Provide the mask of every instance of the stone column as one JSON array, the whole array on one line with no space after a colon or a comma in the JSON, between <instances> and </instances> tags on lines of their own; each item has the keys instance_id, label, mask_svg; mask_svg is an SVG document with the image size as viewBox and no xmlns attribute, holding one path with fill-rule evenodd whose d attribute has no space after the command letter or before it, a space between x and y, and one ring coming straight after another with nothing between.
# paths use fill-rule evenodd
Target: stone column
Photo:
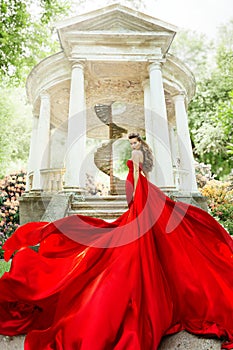
<instances>
[{"instance_id":1,"label":"stone column","mask_svg":"<svg viewBox=\"0 0 233 350\"><path fill-rule=\"evenodd\" d=\"M150 64L149 69L150 82L151 102L151 111L153 122L153 136L155 151L155 177L156 185L164 189L174 189L174 183L172 163L169 136L167 115L166 108L165 98L161 68L161 63L157 61Z\"/></svg>"},{"instance_id":2,"label":"stone column","mask_svg":"<svg viewBox=\"0 0 233 350\"><path fill-rule=\"evenodd\" d=\"M43 187L40 170L45 169L49 167L49 155L50 133L50 97L47 92L43 91L40 96L41 100L39 118L38 122L37 139L36 137L35 166L33 180L32 190L43 190Z\"/></svg>"},{"instance_id":3,"label":"stone column","mask_svg":"<svg viewBox=\"0 0 233 350\"><path fill-rule=\"evenodd\" d=\"M175 105L175 111L177 128L178 148L179 146L180 166L181 171L180 182L180 189L186 191L193 192L197 191L197 184L196 180L195 171L194 161L191 142L189 131L187 114L185 106L185 94L182 92L177 95L173 97Z\"/></svg>"},{"instance_id":4,"label":"stone column","mask_svg":"<svg viewBox=\"0 0 233 350\"><path fill-rule=\"evenodd\" d=\"M30 188L29 179L29 174L34 171L35 171L36 166L37 152L36 154L37 138L38 124L39 118L35 113L34 111L33 113L32 130L31 135L30 148L29 152L28 167L27 171L26 188L26 192L29 192Z\"/></svg>"},{"instance_id":5,"label":"stone column","mask_svg":"<svg viewBox=\"0 0 233 350\"><path fill-rule=\"evenodd\" d=\"M169 123L168 126L169 131L169 135L171 150L172 161L173 169L174 183L177 191L180 187L179 184L179 172L180 162L178 148L177 140L177 136L176 131L174 125L173 125Z\"/></svg>"},{"instance_id":6,"label":"stone column","mask_svg":"<svg viewBox=\"0 0 233 350\"><path fill-rule=\"evenodd\" d=\"M65 163L66 168L65 179L65 186L64 186L66 190L71 189L80 189L82 186L82 168L85 157L86 137L86 116L85 93L84 70L83 63L79 62L75 62L72 66L71 82L70 97L69 109L68 124L67 145L67 149Z\"/></svg>"},{"instance_id":7,"label":"stone column","mask_svg":"<svg viewBox=\"0 0 233 350\"><path fill-rule=\"evenodd\" d=\"M151 108L150 84L149 79L148 78L142 84L144 92L144 109L145 123L145 127L146 141L151 148L153 153L154 156L155 154L155 148L153 140L153 135L155 131L153 130L154 126L152 117ZM153 169L149 175L150 182L154 183L156 185L155 171L155 167L153 167Z\"/></svg>"}]
</instances>

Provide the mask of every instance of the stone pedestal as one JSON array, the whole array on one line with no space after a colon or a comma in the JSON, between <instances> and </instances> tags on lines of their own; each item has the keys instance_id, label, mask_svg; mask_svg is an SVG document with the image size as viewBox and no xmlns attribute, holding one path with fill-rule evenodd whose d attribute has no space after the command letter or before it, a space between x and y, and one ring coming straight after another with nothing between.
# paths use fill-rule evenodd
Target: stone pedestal
<instances>
[{"instance_id":1,"label":"stone pedestal","mask_svg":"<svg viewBox=\"0 0 233 350\"><path fill-rule=\"evenodd\" d=\"M40 221L45 212L48 205L49 204L52 197L52 194L47 194L37 191L39 192L34 192L27 194L27 193L23 195L23 196L19 198L20 206L19 205L20 225L30 222L39 221Z\"/></svg>"}]
</instances>

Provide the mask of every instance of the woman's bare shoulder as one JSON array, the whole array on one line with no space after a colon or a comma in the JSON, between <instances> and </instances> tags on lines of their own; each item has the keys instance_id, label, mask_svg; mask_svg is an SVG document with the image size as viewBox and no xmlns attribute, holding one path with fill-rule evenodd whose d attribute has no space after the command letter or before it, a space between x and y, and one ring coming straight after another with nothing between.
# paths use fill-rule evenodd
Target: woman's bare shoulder
<instances>
[{"instance_id":1,"label":"woman's bare shoulder","mask_svg":"<svg viewBox=\"0 0 233 350\"><path fill-rule=\"evenodd\" d=\"M133 150L132 153L132 160L141 161L142 161L143 157L143 152L140 150Z\"/></svg>"},{"instance_id":2,"label":"woman's bare shoulder","mask_svg":"<svg viewBox=\"0 0 233 350\"><path fill-rule=\"evenodd\" d=\"M140 150L132 150L132 155L143 155L143 152Z\"/></svg>"}]
</instances>

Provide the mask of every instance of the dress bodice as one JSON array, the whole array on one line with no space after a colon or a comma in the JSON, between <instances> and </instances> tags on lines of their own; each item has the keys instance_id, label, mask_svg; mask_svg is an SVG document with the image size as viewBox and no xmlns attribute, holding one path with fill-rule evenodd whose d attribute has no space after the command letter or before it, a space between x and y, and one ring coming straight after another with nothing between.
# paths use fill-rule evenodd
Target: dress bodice
<instances>
[{"instance_id":1,"label":"dress bodice","mask_svg":"<svg viewBox=\"0 0 233 350\"><path fill-rule=\"evenodd\" d=\"M132 159L128 159L126 163L127 167L128 165L129 171L133 171L133 160ZM139 167L141 171L143 167L143 163L141 162L140 161L139 166Z\"/></svg>"},{"instance_id":2,"label":"dress bodice","mask_svg":"<svg viewBox=\"0 0 233 350\"><path fill-rule=\"evenodd\" d=\"M126 163L129 169L128 175L127 176L125 185L126 197L129 207L131 205L133 201L134 183L134 176L133 172L134 170L133 161L132 159L128 159ZM139 173L141 174L143 164L140 161L139 166L140 171Z\"/></svg>"}]
</instances>

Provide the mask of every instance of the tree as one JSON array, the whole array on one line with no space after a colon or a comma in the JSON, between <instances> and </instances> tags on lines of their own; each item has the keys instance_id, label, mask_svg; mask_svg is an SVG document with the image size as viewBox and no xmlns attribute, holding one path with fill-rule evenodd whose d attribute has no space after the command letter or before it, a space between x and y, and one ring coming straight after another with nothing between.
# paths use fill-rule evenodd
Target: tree
<instances>
[{"instance_id":1,"label":"tree","mask_svg":"<svg viewBox=\"0 0 233 350\"><path fill-rule=\"evenodd\" d=\"M53 33L54 29L52 23L60 17L65 15L69 8L69 2L65 0L1 0L0 7L0 75L1 79L0 92L0 123L1 127L0 144L0 160L1 164L0 177L4 176L7 172L25 167L27 162L29 149L31 126L31 115L29 107L26 103L25 88L25 80L31 68L43 58L54 52L58 51L59 44L57 40L53 39ZM23 89L15 88L11 86L23 85Z\"/></svg>"},{"instance_id":2,"label":"tree","mask_svg":"<svg viewBox=\"0 0 233 350\"><path fill-rule=\"evenodd\" d=\"M31 129L30 106L26 105L22 89L7 90L2 88L0 90L0 124L1 128L0 141L0 162L1 166L0 171L0 178L4 176L5 174L14 170L19 170L26 167L29 149Z\"/></svg>"},{"instance_id":3,"label":"tree","mask_svg":"<svg viewBox=\"0 0 233 350\"><path fill-rule=\"evenodd\" d=\"M25 78L30 68L35 65L38 61L56 50L58 46L57 42L51 41L51 37L53 30L51 22L60 16L65 14L69 7L66 0L1 0L0 9L0 73L1 79L4 79L4 84L9 83L20 84Z\"/></svg>"},{"instance_id":4,"label":"tree","mask_svg":"<svg viewBox=\"0 0 233 350\"><path fill-rule=\"evenodd\" d=\"M189 107L190 125L192 139L195 146L194 150L197 157L201 161L210 163L215 174L220 178L229 174L233 166L233 160L230 155L229 148L231 149L231 143L233 135L232 127L233 107L233 59L232 38L229 34L229 32L233 33L233 20L226 27L226 32L222 26L219 33L218 44L216 51L215 60L216 66L212 69L209 77L206 76L202 81L198 81L196 95ZM224 40L221 39L224 32ZM228 36L229 41L226 40Z\"/></svg>"},{"instance_id":5,"label":"tree","mask_svg":"<svg viewBox=\"0 0 233 350\"><path fill-rule=\"evenodd\" d=\"M93 9L93 1L78 0L1 0L0 9L0 76L2 81L4 78L4 85L13 83L16 84L25 83L25 80L31 68L42 59L59 50L59 43L55 34L53 23L65 16L70 15L75 15L81 11ZM125 0L121 2L127 6L140 10L146 10L146 3L139 0ZM116 2L113 0L106 0L102 1L95 1L94 6L100 7Z\"/></svg>"},{"instance_id":6,"label":"tree","mask_svg":"<svg viewBox=\"0 0 233 350\"><path fill-rule=\"evenodd\" d=\"M176 35L172 44L170 52L182 60L191 70L194 74L197 81L201 80L210 73L212 65L214 64L213 59L213 55L215 54L215 50L214 43L207 38L205 34L197 33L196 31L184 30L180 30Z\"/></svg>"},{"instance_id":7,"label":"tree","mask_svg":"<svg viewBox=\"0 0 233 350\"><path fill-rule=\"evenodd\" d=\"M189 106L189 122L192 142L194 146L194 151L195 157L199 162L203 162L211 164L213 172L220 178L229 174L233 165L232 152L232 119L233 63L233 20L227 24L220 27L215 42L209 40L203 35L188 31L181 31L175 39L171 49L175 55L182 59L193 72L196 78L197 85L196 94Z\"/></svg>"}]
</instances>

